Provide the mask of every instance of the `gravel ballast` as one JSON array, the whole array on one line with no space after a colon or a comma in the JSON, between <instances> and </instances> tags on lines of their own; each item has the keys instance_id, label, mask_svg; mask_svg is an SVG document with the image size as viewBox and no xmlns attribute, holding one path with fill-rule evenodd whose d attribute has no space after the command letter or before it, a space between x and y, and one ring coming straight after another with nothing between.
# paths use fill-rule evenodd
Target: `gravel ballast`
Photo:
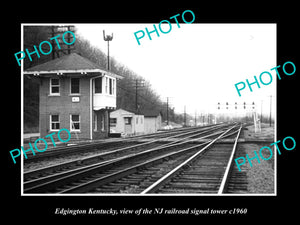
<instances>
[{"instance_id":1,"label":"gravel ballast","mask_svg":"<svg viewBox=\"0 0 300 225\"><path fill-rule=\"evenodd\" d=\"M246 158L246 163L240 167L246 172L248 186L248 190L244 193L259 194L274 194L275 190L275 184L274 180L275 176L275 171L274 156L276 153L273 146L271 148L270 144L274 142L274 126L270 127L269 125L263 124L260 132L254 133L254 126L249 126L245 128L242 132L240 137L245 139L246 143L239 143L237 147L238 155ZM265 146L269 146L273 151L273 156L268 160L262 160L259 154L259 150ZM255 150L260 159L260 164L258 161L255 157L251 162L252 168L246 157L247 153L250 159L255 156L254 152ZM261 151L262 156L266 159L270 157L270 152L266 149ZM251 140L253 140L256 142L251 143ZM261 141L260 143L256 141Z\"/></svg>"}]
</instances>

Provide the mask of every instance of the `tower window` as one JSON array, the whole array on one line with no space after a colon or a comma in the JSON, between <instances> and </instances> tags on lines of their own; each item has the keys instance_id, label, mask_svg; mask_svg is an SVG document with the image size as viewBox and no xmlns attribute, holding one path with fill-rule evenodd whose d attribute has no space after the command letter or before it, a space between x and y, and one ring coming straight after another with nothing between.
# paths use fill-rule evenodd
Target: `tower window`
<instances>
[{"instance_id":1,"label":"tower window","mask_svg":"<svg viewBox=\"0 0 300 225\"><path fill-rule=\"evenodd\" d=\"M94 88L95 92L96 93L102 93L102 77L98 78L97 77L94 81L95 89Z\"/></svg>"},{"instance_id":2,"label":"tower window","mask_svg":"<svg viewBox=\"0 0 300 225\"><path fill-rule=\"evenodd\" d=\"M50 95L59 95L60 93L60 83L59 79L55 78L51 78L50 81Z\"/></svg>"},{"instance_id":3,"label":"tower window","mask_svg":"<svg viewBox=\"0 0 300 225\"><path fill-rule=\"evenodd\" d=\"M71 94L79 94L80 92L80 79L78 78L71 78Z\"/></svg>"}]
</instances>

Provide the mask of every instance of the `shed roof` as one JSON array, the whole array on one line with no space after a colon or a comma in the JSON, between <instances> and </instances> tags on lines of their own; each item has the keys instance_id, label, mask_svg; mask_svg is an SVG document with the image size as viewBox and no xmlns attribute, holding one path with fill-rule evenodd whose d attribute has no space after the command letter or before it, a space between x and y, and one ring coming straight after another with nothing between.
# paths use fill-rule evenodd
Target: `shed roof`
<instances>
[{"instance_id":1,"label":"shed roof","mask_svg":"<svg viewBox=\"0 0 300 225\"><path fill-rule=\"evenodd\" d=\"M106 70L100 67L100 66L84 57L81 56L76 53L72 53L72 54L62 56L62 57L34 66L25 70L23 74L40 74L61 73L81 73L96 72L105 73L117 78L122 78L121 76L117 75Z\"/></svg>"},{"instance_id":2,"label":"shed roof","mask_svg":"<svg viewBox=\"0 0 300 225\"><path fill-rule=\"evenodd\" d=\"M153 109L149 109L151 110L142 110L141 114L142 113L145 117L158 117L159 115L163 116L162 115L161 111Z\"/></svg>"},{"instance_id":3,"label":"shed roof","mask_svg":"<svg viewBox=\"0 0 300 225\"><path fill-rule=\"evenodd\" d=\"M118 109L114 111L113 111L109 114L112 116L119 114L121 115L125 115L129 116L130 115L131 116L136 115L134 113L120 108L121 109Z\"/></svg>"}]
</instances>

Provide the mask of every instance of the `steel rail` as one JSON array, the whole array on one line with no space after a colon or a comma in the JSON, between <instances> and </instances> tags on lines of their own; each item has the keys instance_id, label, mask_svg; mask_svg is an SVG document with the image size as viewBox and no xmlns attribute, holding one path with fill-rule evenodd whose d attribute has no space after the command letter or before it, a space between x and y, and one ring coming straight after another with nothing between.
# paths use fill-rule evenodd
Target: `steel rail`
<instances>
[{"instance_id":1,"label":"steel rail","mask_svg":"<svg viewBox=\"0 0 300 225\"><path fill-rule=\"evenodd\" d=\"M63 191L59 192L60 194L69 193L78 193L87 192L100 186L124 177L125 176L129 175L139 170L147 167L164 160L168 158L173 157L180 154L186 154L186 152L193 150L201 146L206 144L207 143L202 143L195 146L190 147L178 151L165 154L166 155L159 156L138 164L121 170L113 173L90 181L70 188Z\"/></svg>"},{"instance_id":2,"label":"steel rail","mask_svg":"<svg viewBox=\"0 0 300 225\"><path fill-rule=\"evenodd\" d=\"M102 147L111 147L111 145L119 145L123 143L128 143L136 141L138 141L143 138L149 138L150 136L153 138L170 138L168 137L162 137L160 136L173 135L182 135L187 134L190 132L198 132L200 128L200 130L204 130L211 129L211 127L225 126L226 124L221 123L216 125L203 127L199 127L185 128L185 129L168 132L168 131L164 132L144 135L142 135L135 137L111 139L106 140L105 142L102 140L98 140L92 143L83 143L72 145L63 146L59 146L47 149L49 150L41 154L37 154L33 155L31 152L27 153L27 160L24 162L27 163L37 161L44 158L60 156L60 155L64 155L73 154L73 153L82 151L82 149L93 150L91 149Z\"/></svg>"},{"instance_id":3,"label":"steel rail","mask_svg":"<svg viewBox=\"0 0 300 225\"><path fill-rule=\"evenodd\" d=\"M221 138L227 133L237 126L236 124L224 132L219 136L213 140L209 142L209 144L205 146L205 147L201 149L196 153L188 159L186 160L178 166L162 177L157 181L151 185L143 191L140 193L143 194L153 193L157 190L174 176L180 170L198 157L204 151Z\"/></svg>"},{"instance_id":4,"label":"steel rail","mask_svg":"<svg viewBox=\"0 0 300 225\"><path fill-rule=\"evenodd\" d=\"M159 156L154 158L138 164L121 170L104 176L99 178L96 178L92 180L87 182L67 189L60 192L59 191L60 194L69 193L80 193L87 192L98 187L122 178L135 172L143 168L145 168L161 161L166 159L167 158L186 153L196 149L202 146L208 144L209 146L211 141L205 141L207 142L203 143L177 151L165 154L166 155ZM222 131L223 135L233 128L231 128L224 133ZM222 135L220 135L217 139L222 137Z\"/></svg>"},{"instance_id":5,"label":"steel rail","mask_svg":"<svg viewBox=\"0 0 300 225\"><path fill-rule=\"evenodd\" d=\"M207 130L200 132L202 133L198 133L196 132L198 131L192 131L186 132L183 134L177 134L173 136L155 140L149 141L145 143L142 143L135 145L121 148L107 152L98 154L96 154L92 156L85 157L80 159L72 160L62 163L33 170L29 171L23 173L24 179L29 181L30 177L35 177L43 173L52 173L53 171L69 167L73 165L80 165L85 164L91 162L97 161L105 157L121 152L128 150L133 150L140 147L146 147L147 145L154 144L154 143L166 141L172 138L177 138L181 136L193 133L197 133L197 134L193 135L194 136L189 136L180 140L171 142L160 146L161 147L167 146L167 145L176 143L189 138L202 134L218 129L220 128L218 127L214 127L214 128Z\"/></svg>"},{"instance_id":6,"label":"steel rail","mask_svg":"<svg viewBox=\"0 0 300 225\"><path fill-rule=\"evenodd\" d=\"M152 137L156 138L160 138L161 135L175 133L184 132L187 130L196 130L194 129L200 130L198 129L204 130L209 129L213 127L222 126L226 125L226 123L219 123L217 124L213 124L205 126L200 127L200 126L191 127L177 128L169 130L161 130L155 133L147 134L136 135L136 136L125 137L125 140L137 140L143 138L150 138Z\"/></svg>"},{"instance_id":7,"label":"steel rail","mask_svg":"<svg viewBox=\"0 0 300 225\"><path fill-rule=\"evenodd\" d=\"M63 185L68 182L72 182L79 178L75 177L83 177L85 176L103 169L108 169L115 165L126 162L128 160L133 160L139 157L143 157L149 154L153 154L153 153L161 151L165 151L171 148L185 144L185 143L189 141L177 143L179 141L174 141L174 144L168 144L162 148L161 146L138 153L128 155L124 156L111 160L106 161L88 166L83 168L78 168L71 171L63 172L59 174L50 175L49 177L43 177L32 181L24 182L24 192L30 192L35 191L39 192L44 190L48 190L55 187L59 185ZM189 137L183 138L188 139ZM196 134L192 135L193 136Z\"/></svg>"},{"instance_id":8,"label":"steel rail","mask_svg":"<svg viewBox=\"0 0 300 225\"><path fill-rule=\"evenodd\" d=\"M45 185L49 184L53 181L57 180L79 172L84 171L88 169L91 169L98 166L105 165L118 161L120 159L116 158L118 159L113 159L98 163L90 165L84 166L66 171L61 172L38 178L27 181L23 183L25 191L31 190L33 188L37 188L41 185Z\"/></svg>"},{"instance_id":9,"label":"steel rail","mask_svg":"<svg viewBox=\"0 0 300 225\"><path fill-rule=\"evenodd\" d=\"M239 127L238 133L235 140L232 152L229 160L223 177L222 180L220 187L218 191L218 194L222 194L227 187L229 174L231 170L232 166L233 157L234 157L236 150L237 143L242 127L242 125L240 125L240 129Z\"/></svg>"}]
</instances>

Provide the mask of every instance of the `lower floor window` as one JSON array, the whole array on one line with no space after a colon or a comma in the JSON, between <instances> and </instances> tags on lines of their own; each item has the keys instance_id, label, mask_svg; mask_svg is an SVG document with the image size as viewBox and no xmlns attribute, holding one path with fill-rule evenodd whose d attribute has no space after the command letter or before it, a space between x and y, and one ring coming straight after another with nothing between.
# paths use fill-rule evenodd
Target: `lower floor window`
<instances>
[{"instance_id":1,"label":"lower floor window","mask_svg":"<svg viewBox=\"0 0 300 225\"><path fill-rule=\"evenodd\" d=\"M50 130L59 130L60 128L60 124L59 115L50 115Z\"/></svg>"},{"instance_id":2,"label":"lower floor window","mask_svg":"<svg viewBox=\"0 0 300 225\"><path fill-rule=\"evenodd\" d=\"M69 130L74 131L80 131L80 115L76 114L71 114L70 117L70 121L71 129Z\"/></svg>"},{"instance_id":3,"label":"lower floor window","mask_svg":"<svg viewBox=\"0 0 300 225\"><path fill-rule=\"evenodd\" d=\"M94 113L94 131L98 131L98 120L97 122L98 118L98 117L96 113Z\"/></svg>"},{"instance_id":4,"label":"lower floor window","mask_svg":"<svg viewBox=\"0 0 300 225\"><path fill-rule=\"evenodd\" d=\"M110 118L110 127L116 127L117 122L117 118Z\"/></svg>"},{"instance_id":5,"label":"lower floor window","mask_svg":"<svg viewBox=\"0 0 300 225\"><path fill-rule=\"evenodd\" d=\"M101 131L104 132L105 130L105 118L104 113L101 117Z\"/></svg>"}]
</instances>

